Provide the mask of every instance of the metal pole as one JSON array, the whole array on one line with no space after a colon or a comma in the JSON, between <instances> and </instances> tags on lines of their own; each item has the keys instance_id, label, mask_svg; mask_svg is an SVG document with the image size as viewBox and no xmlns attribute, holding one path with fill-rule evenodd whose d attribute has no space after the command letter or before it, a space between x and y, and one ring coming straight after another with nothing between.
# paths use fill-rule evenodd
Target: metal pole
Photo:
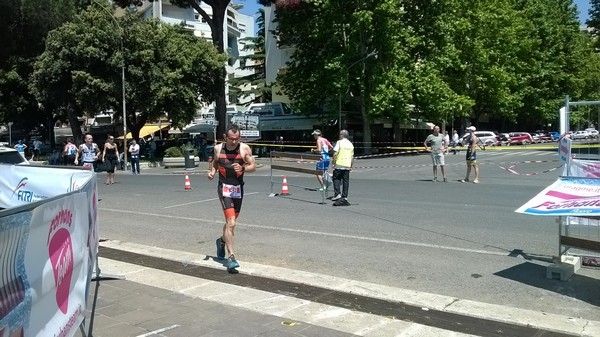
<instances>
[{"instance_id":1,"label":"metal pole","mask_svg":"<svg viewBox=\"0 0 600 337\"><path fill-rule=\"evenodd\" d=\"M108 14L115 24L119 30L121 35L120 44L120 48L122 60L121 67L122 93L122 99L123 139L123 150L124 166L126 170L127 164L127 139L126 110L126 93L125 64L124 47L123 49L124 30L118 22L113 15L106 7L96 0L92 1L99 6Z\"/></svg>"},{"instance_id":2,"label":"metal pole","mask_svg":"<svg viewBox=\"0 0 600 337\"><path fill-rule=\"evenodd\" d=\"M12 147L12 128L13 122L8 122L9 138L9 146Z\"/></svg>"},{"instance_id":3,"label":"metal pole","mask_svg":"<svg viewBox=\"0 0 600 337\"><path fill-rule=\"evenodd\" d=\"M126 112L126 100L125 83L126 85L125 78L125 64L122 44L121 40L121 51L123 59L122 62L122 111L123 117L122 115L123 121L123 149L124 167L125 171L127 168L127 139L126 135L127 135Z\"/></svg>"},{"instance_id":4,"label":"metal pole","mask_svg":"<svg viewBox=\"0 0 600 337\"><path fill-rule=\"evenodd\" d=\"M343 130L342 129L342 104L341 89L339 89L338 98L338 106L339 110L338 121L339 131Z\"/></svg>"}]
</instances>

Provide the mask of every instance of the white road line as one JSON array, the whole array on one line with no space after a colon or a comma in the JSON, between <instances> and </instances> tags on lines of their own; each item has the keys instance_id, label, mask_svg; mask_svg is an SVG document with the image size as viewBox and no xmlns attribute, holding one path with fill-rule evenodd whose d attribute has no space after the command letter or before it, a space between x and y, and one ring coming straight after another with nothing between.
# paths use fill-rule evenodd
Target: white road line
<instances>
[{"instance_id":1,"label":"white road line","mask_svg":"<svg viewBox=\"0 0 600 337\"><path fill-rule=\"evenodd\" d=\"M168 327L152 331L145 334L139 335L135 337L146 337L156 335L158 335L163 332L179 327L179 325L173 325ZM159 335L162 336L164 335Z\"/></svg>"},{"instance_id":2,"label":"white road line","mask_svg":"<svg viewBox=\"0 0 600 337\"><path fill-rule=\"evenodd\" d=\"M206 199L192 202L180 204L173 205L169 206L165 206L164 209L172 208L177 207L185 206L193 204L201 203L218 200L218 198L209 198L211 199ZM259 193L260 192L251 192L249 193L244 193L245 196Z\"/></svg>"},{"instance_id":3,"label":"white road line","mask_svg":"<svg viewBox=\"0 0 600 337\"><path fill-rule=\"evenodd\" d=\"M362 236L333 233L316 231L260 225L244 223L236 223L237 226L267 230L272 231L280 231L297 233L314 235L341 238L375 242L396 244L400 245L420 247L440 249L480 254L501 256L505 256L510 252L497 250L493 251L480 249L475 249L447 246L432 244L420 243L388 239L375 238ZM211 223L217 223L222 224L222 220L212 220L189 217L185 217L161 214L160 214L112 209L98 208L102 211L106 211L154 217L158 217L190 221L197 221Z\"/></svg>"}]
</instances>

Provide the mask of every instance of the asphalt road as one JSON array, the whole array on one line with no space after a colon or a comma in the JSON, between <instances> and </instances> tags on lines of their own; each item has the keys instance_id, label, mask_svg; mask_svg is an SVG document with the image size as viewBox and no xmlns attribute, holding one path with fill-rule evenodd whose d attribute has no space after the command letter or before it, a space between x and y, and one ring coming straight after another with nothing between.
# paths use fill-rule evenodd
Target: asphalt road
<instances>
[{"instance_id":1,"label":"asphalt road","mask_svg":"<svg viewBox=\"0 0 600 337\"><path fill-rule=\"evenodd\" d=\"M600 316L600 269L583 268L567 282L545 279L546 267L558 250L558 227L554 217L537 217L513 213L516 209L554 181L560 172L558 158L555 152L513 150L504 152L488 151L479 153L481 184L460 183L465 171L464 152L446 157L449 183L431 182L431 159L427 155L358 160L351 175L349 207L331 207L330 202L322 206L320 194L294 185L316 187L316 178L306 175L280 171L274 173L275 191L280 193L282 176L287 175L291 196L270 197L270 170L266 159L259 160L264 166L246 177L244 205L236 230L236 255L243 269L244 261L301 270L472 300L598 320ZM184 191L184 175L161 169L146 169L139 177L118 171L115 185L100 185L100 237L204 254L215 255L214 241L220 234L224 218L216 194L216 182L207 180L203 174L190 174L192 191ZM311 168L314 164L291 161L290 165ZM104 174L99 174L99 182L104 182Z\"/></svg>"}]
</instances>

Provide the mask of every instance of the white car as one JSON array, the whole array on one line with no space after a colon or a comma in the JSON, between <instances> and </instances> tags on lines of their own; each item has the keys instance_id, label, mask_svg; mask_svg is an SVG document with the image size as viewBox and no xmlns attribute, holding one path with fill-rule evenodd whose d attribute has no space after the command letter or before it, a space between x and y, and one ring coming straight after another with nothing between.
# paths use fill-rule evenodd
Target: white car
<instances>
[{"instance_id":1,"label":"white car","mask_svg":"<svg viewBox=\"0 0 600 337\"><path fill-rule=\"evenodd\" d=\"M0 146L0 164L8 164L25 165L29 165L29 163L26 158L25 158L15 149L7 147Z\"/></svg>"},{"instance_id":2,"label":"white car","mask_svg":"<svg viewBox=\"0 0 600 337\"><path fill-rule=\"evenodd\" d=\"M571 135L571 139L575 140L582 139L589 139L591 136L589 132L585 130L579 130L581 131L576 131Z\"/></svg>"},{"instance_id":3,"label":"white car","mask_svg":"<svg viewBox=\"0 0 600 337\"><path fill-rule=\"evenodd\" d=\"M591 138L596 138L597 140L600 136L599 131L595 129L591 128L587 128L589 129L584 130L588 132Z\"/></svg>"}]
</instances>

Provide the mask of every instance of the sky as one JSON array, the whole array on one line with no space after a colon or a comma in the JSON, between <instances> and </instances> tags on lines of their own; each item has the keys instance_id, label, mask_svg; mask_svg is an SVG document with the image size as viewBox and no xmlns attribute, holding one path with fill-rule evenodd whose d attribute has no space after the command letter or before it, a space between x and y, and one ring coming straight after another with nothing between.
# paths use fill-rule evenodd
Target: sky
<instances>
[{"instance_id":1,"label":"sky","mask_svg":"<svg viewBox=\"0 0 600 337\"><path fill-rule=\"evenodd\" d=\"M588 13L590 6L590 0L573 0L573 2L577 7L579 11L579 18L581 23L584 25L589 16ZM240 10L244 14L250 15L254 16L258 9L262 5L258 5L257 0L233 0L232 3L240 3L244 5L244 8Z\"/></svg>"}]
</instances>

